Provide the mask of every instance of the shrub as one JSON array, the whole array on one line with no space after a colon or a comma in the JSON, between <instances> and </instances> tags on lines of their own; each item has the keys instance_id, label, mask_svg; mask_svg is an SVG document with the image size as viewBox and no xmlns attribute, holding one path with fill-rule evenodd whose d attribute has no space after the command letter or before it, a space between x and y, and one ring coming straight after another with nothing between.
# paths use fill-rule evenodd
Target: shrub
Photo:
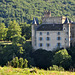
<instances>
[{"instance_id":1,"label":"shrub","mask_svg":"<svg viewBox=\"0 0 75 75\"><path fill-rule=\"evenodd\" d=\"M19 58L18 60L18 57L16 57L11 61L9 63L9 60L7 65L10 66L17 68L17 67L21 68L25 67L23 68L27 68L28 67L28 63L27 59Z\"/></svg>"},{"instance_id":2,"label":"shrub","mask_svg":"<svg viewBox=\"0 0 75 75\"><path fill-rule=\"evenodd\" d=\"M60 71L64 71L64 68L63 67L59 67L56 65L52 65L54 66L50 66L49 69L49 70Z\"/></svg>"}]
</instances>

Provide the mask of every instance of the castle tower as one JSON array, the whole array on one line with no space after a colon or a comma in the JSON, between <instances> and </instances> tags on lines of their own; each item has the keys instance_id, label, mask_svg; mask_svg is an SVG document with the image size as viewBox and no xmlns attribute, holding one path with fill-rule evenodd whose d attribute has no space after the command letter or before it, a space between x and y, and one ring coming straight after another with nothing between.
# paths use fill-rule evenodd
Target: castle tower
<instances>
[{"instance_id":1,"label":"castle tower","mask_svg":"<svg viewBox=\"0 0 75 75\"><path fill-rule=\"evenodd\" d=\"M33 18L32 27L32 48L33 46L35 50L36 47L36 28L37 24L35 18Z\"/></svg>"}]
</instances>

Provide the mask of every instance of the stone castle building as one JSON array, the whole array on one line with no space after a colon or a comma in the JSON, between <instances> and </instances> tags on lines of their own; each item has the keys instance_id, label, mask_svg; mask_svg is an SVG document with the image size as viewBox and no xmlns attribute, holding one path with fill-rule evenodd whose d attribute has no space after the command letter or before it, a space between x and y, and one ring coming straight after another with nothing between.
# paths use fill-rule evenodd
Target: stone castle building
<instances>
[{"instance_id":1,"label":"stone castle building","mask_svg":"<svg viewBox=\"0 0 75 75\"><path fill-rule=\"evenodd\" d=\"M74 30L75 32L75 23L69 23L69 22L68 18L64 17L65 16L55 17L51 17L51 12L47 11L49 12L46 11L44 15L44 17L42 17L42 24L40 25L39 26L37 18L35 18L37 19L33 18L32 31L32 47L36 50L41 48L47 50L47 51L51 51L58 48L65 48L70 47L71 43L73 46L75 43L75 38L74 34L75 36Z\"/></svg>"}]
</instances>

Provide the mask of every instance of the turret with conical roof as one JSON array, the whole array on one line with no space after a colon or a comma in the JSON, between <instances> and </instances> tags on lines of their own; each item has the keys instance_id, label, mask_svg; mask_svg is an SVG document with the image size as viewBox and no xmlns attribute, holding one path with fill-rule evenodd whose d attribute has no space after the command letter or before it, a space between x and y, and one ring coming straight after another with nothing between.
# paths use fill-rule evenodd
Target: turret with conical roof
<instances>
[{"instance_id":1,"label":"turret with conical roof","mask_svg":"<svg viewBox=\"0 0 75 75\"><path fill-rule=\"evenodd\" d=\"M34 18L33 17L32 26L32 42L33 40L32 45L34 47L36 47L36 29L38 22L38 20Z\"/></svg>"}]
</instances>

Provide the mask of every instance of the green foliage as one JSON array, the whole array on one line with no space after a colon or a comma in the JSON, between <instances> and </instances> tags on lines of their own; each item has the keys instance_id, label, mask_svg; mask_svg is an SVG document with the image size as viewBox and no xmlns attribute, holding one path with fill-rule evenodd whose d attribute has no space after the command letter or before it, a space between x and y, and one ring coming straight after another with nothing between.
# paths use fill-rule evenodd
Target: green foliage
<instances>
[{"instance_id":1,"label":"green foliage","mask_svg":"<svg viewBox=\"0 0 75 75\"><path fill-rule=\"evenodd\" d=\"M23 45L23 43L24 45L26 41L25 38L20 35L14 35L11 37L12 39L13 44L18 44L18 43Z\"/></svg>"},{"instance_id":2,"label":"green foliage","mask_svg":"<svg viewBox=\"0 0 75 75\"><path fill-rule=\"evenodd\" d=\"M20 58L19 61L19 67L22 68L23 68L23 58Z\"/></svg>"},{"instance_id":3,"label":"green foliage","mask_svg":"<svg viewBox=\"0 0 75 75\"><path fill-rule=\"evenodd\" d=\"M22 68L24 68L22 67L27 68L28 67L28 63L27 59L23 60L23 58L19 58L18 60L18 57L14 57L16 58L13 58L13 60L9 62L8 61L8 66L12 66L16 68L19 68L17 67Z\"/></svg>"},{"instance_id":4,"label":"green foliage","mask_svg":"<svg viewBox=\"0 0 75 75\"><path fill-rule=\"evenodd\" d=\"M32 17L36 17L41 18L42 15L43 17L43 12L46 10L51 10L52 14L52 16L62 16L62 15L66 16L71 20L75 21L74 17L75 19L75 12L74 14L75 8L74 10L75 6L75 1L73 0L37 0L39 1L35 0L0 0L0 6L1 4L0 9L0 22L5 22L7 26L11 20L15 20L19 23L23 23L26 22L30 24L32 20Z\"/></svg>"},{"instance_id":5,"label":"green foliage","mask_svg":"<svg viewBox=\"0 0 75 75\"><path fill-rule=\"evenodd\" d=\"M12 61L12 66L16 68L19 66L18 57L15 57Z\"/></svg>"},{"instance_id":6,"label":"green foliage","mask_svg":"<svg viewBox=\"0 0 75 75\"><path fill-rule=\"evenodd\" d=\"M54 58L52 62L53 62L53 64L61 66L62 64L62 67L65 67L63 68L68 69L71 65L72 61L71 57L68 53L66 49L62 49L64 50L61 50L55 53Z\"/></svg>"},{"instance_id":7,"label":"green foliage","mask_svg":"<svg viewBox=\"0 0 75 75\"><path fill-rule=\"evenodd\" d=\"M59 66L59 67L56 65L52 65L54 66L50 66L49 69L55 71L64 71L64 68Z\"/></svg>"},{"instance_id":8,"label":"green foliage","mask_svg":"<svg viewBox=\"0 0 75 75\"><path fill-rule=\"evenodd\" d=\"M23 51L25 55L25 53L23 47L19 44L13 45L12 43L11 45L7 45L2 48L1 46L0 55L0 64L1 66L5 65L8 61L10 61L15 57L19 57L19 58L23 55Z\"/></svg>"},{"instance_id":9,"label":"green foliage","mask_svg":"<svg viewBox=\"0 0 75 75\"><path fill-rule=\"evenodd\" d=\"M0 75L74 75L75 73L75 72L63 71L52 71L40 69L34 68L23 68L25 69L17 68L9 67L3 66L5 67L0 67Z\"/></svg>"},{"instance_id":10,"label":"green foliage","mask_svg":"<svg viewBox=\"0 0 75 75\"><path fill-rule=\"evenodd\" d=\"M7 29L4 23L0 23L0 40L5 40L7 35L8 27Z\"/></svg>"},{"instance_id":11,"label":"green foliage","mask_svg":"<svg viewBox=\"0 0 75 75\"><path fill-rule=\"evenodd\" d=\"M68 53L71 55L72 59L73 63L72 61L72 67L75 68L75 47L72 47L68 49Z\"/></svg>"},{"instance_id":12,"label":"green foliage","mask_svg":"<svg viewBox=\"0 0 75 75\"><path fill-rule=\"evenodd\" d=\"M39 49L37 50L34 52L33 52L32 56L34 59L35 63L37 67L46 69L53 64L51 62L53 58L53 55L51 51L41 50L43 49Z\"/></svg>"},{"instance_id":13,"label":"green foliage","mask_svg":"<svg viewBox=\"0 0 75 75\"><path fill-rule=\"evenodd\" d=\"M27 22L20 24L22 31L22 36L24 36L27 40L31 38L31 25L26 23Z\"/></svg>"},{"instance_id":14,"label":"green foliage","mask_svg":"<svg viewBox=\"0 0 75 75\"><path fill-rule=\"evenodd\" d=\"M28 66L28 62L25 58L24 63L24 68L27 68Z\"/></svg>"},{"instance_id":15,"label":"green foliage","mask_svg":"<svg viewBox=\"0 0 75 75\"><path fill-rule=\"evenodd\" d=\"M17 22L15 21L11 21L9 24L8 28L7 37L9 40L15 35L21 35L21 29Z\"/></svg>"}]
</instances>

